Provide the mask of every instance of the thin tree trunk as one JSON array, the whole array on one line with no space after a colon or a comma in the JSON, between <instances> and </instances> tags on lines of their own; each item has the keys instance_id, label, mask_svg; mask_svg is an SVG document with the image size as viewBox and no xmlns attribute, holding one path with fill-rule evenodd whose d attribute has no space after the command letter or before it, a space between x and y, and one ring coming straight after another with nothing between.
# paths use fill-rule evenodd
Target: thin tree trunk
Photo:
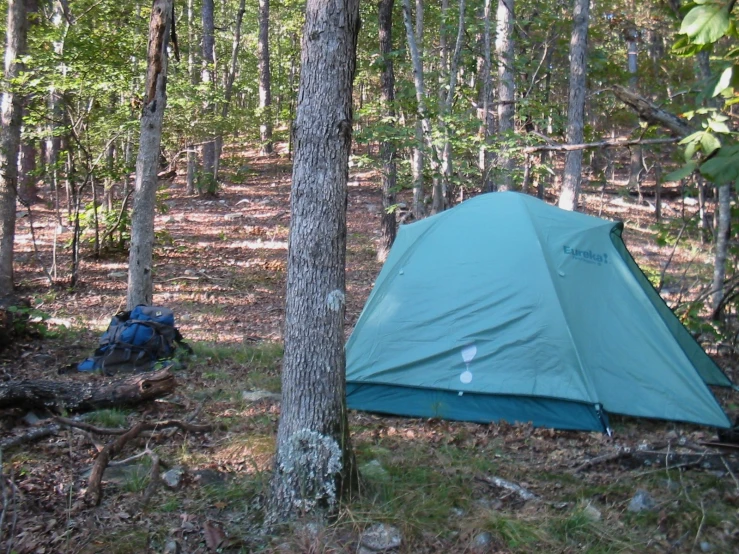
<instances>
[{"instance_id":1,"label":"thin tree trunk","mask_svg":"<svg viewBox=\"0 0 739 554\"><path fill-rule=\"evenodd\" d=\"M637 29L633 27L627 27L624 31L624 35L627 45L627 64L629 75L629 89L636 94L637 91L638 75L637 53L638 55L638 45L637 41L639 37ZM628 186L629 190L639 189L642 169L642 150L640 146L635 146L630 149L630 166Z\"/></svg>"},{"instance_id":2,"label":"thin tree trunk","mask_svg":"<svg viewBox=\"0 0 739 554\"><path fill-rule=\"evenodd\" d=\"M494 185L491 172L493 156L490 146L490 141L494 131L494 122L493 113L491 109L493 97L491 54L491 0L485 0L484 7L483 55L482 72L482 108L480 130L481 143L479 155L479 166L481 173L481 184L483 192L492 192Z\"/></svg>"},{"instance_id":3,"label":"thin tree trunk","mask_svg":"<svg viewBox=\"0 0 739 554\"><path fill-rule=\"evenodd\" d=\"M382 233L377 254L378 261L384 262L395 239L397 231L396 214L390 210L396 201L397 171L395 159L396 153L395 145L393 140L386 138L381 144L381 157L383 161L382 182L383 209L382 216ZM394 126L396 118L394 103L395 99L394 91L395 85L394 68L391 56L392 50L392 16L394 0L381 0L379 7L379 35L380 53L383 65L380 79L384 116L387 122Z\"/></svg>"},{"instance_id":4,"label":"thin tree trunk","mask_svg":"<svg viewBox=\"0 0 739 554\"><path fill-rule=\"evenodd\" d=\"M589 0L575 0L573 30L570 45L570 77L567 126L566 139L569 144L579 144L583 142L584 132L583 128L586 82L586 66L587 40L589 20ZM582 151L578 150L566 153L563 182L558 204L560 208L572 211L577 209L581 183Z\"/></svg>"},{"instance_id":5,"label":"thin tree trunk","mask_svg":"<svg viewBox=\"0 0 739 554\"><path fill-rule=\"evenodd\" d=\"M194 0L188 0L187 7L188 37L188 73L190 82L193 86L197 85L198 77L195 61L196 49L193 29L195 20L194 4ZM197 155L192 139L187 146L187 164L186 187L186 192L189 196L195 194L195 185L197 170Z\"/></svg>"},{"instance_id":6,"label":"thin tree trunk","mask_svg":"<svg viewBox=\"0 0 739 554\"><path fill-rule=\"evenodd\" d=\"M261 152L264 156L273 153L272 134L272 111L270 59L269 42L269 19L270 5L269 0L259 0L259 32L258 47L259 81L259 95Z\"/></svg>"},{"instance_id":7,"label":"thin tree trunk","mask_svg":"<svg viewBox=\"0 0 739 554\"><path fill-rule=\"evenodd\" d=\"M514 54L513 28L514 24L514 0L498 0L496 32L496 51L498 58L498 130L501 139L507 143L513 139L515 92L513 68ZM504 143L499 149L498 163L501 173L498 183L498 190L504 191L513 189L513 180L514 160L511 155L509 146Z\"/></svg>"},{"instance_id":8,"label":"thin tree trunk","mask_svg":"<svg viewBox=\"0 0 739 554\"><path fill-rule=\"evenodd\" d=\"M344 340L346 222L348 165L352 136L352 87L356 64L356 44L359 27L359 0L307 0L303 38L298 111L294 125L295 155L292 184L285 327L285 348L282 377L282 404L271 490L268 523L274 524L315 512L335 511L339 500L356 486L357 471L349 435L345 395L345 363Z\"/></svg>"},{"instance_id":9,"label":"thin tree trunk","mask_svg":"<svg viewBox=\"0 0 739 554\"><path fill-rule=\"evenodd\" d=\"M214 14L214 0L202 0L202 64L201 81L208 87L215 86L213 75L215 61ZM217 187L216 162L216 143L212 139L205 142L202 146L202 155L203 161L202 176L205 186L205 191L201 190L210 194L215 194ZM213 103L207 102L203 109L207 113L212 113L214 109Z\"/></svg>"},{"instance_id":10,"label":"thin tree trunk","mask_svg":"<svg viewBox=\"0 0 739 554\"><path fill-rule=\"evenodd\" d=\"M18 157L21 129L21 96L10 86L3 91L0 112L0 121L2 125L0 129L0 296L9 295L13 289L13 255L16 215L16 199L18 183ZM8 0L8 12L6 30L6 40L4 74L4 83L10 83L19 76L23 69L19 58L25 53L27 28L26 7L25 0Z\"/></svg>"},{"instance_id":11,"label":"thin tree trunk","mask_svg":"<svg viewBox=\"0 0 739 554\"><path fill-rule=\"evenodd\" d=\"M413 147L411 165L413 181L413 214L416 220L425 217L424 192L424 166L425 162L423 145L424 141L423 134L423 124L420 116L415 125L415 142ZM416 0L415 4L416 8L416 21L415 38L417 47L418 57L421 61L421 72L422 70L424 15L423 0ZM408 15L408 22L410 22L410 15Z\"/></svg>"},{"instance_id":12,"label":"thin tree trunk","mask_svg":"<svg viewBox=\"0 0 739 554\"><path fill-rule=\"evenodd\" d=\"M713 320L720 320L722 311L722 302L724 298L724 282L726 274L726 264L728 253L729 236L731 224L731 184L725 184L718 187L718 223L716 233L716 239L714 269L711 303L712 311L711 316Z\"/></svg>"},{"instance_id":13,"label":"thin tree trunk","mask_svg":"<svg viewBox=\"0 0 739 554\"><path fill-rule=\"evenodd\" d=\"M150 20L146 84L141 121L140 143L136 166L136 175L134 195L134 208L132 213L127 304L128 310L140 304L153 304L153 285L152 278L153 264L154 222L158 167L164 111L166 104L166 84L168 64L167 54L172 20L173 5L172 0L154 0Z\"/></svg>"},{"instance_id":14,"label":"thin tree trunk","mask_svg":"<svg viewBox=\"0 0 739 554\"><path fill-rule=\"evenodd\" d=\"M243 18L245 11L245 0L240 0L235 25L231 57L228 71L225 77L223 102L221 108L221 117L224 121L228 115L231 103L234 82L236 75L241 39L241 30ZM220 158L222 153L223 139L223 133L219 131L217 139L217 158L220 165Z\"/></svg>"}]
</instances>

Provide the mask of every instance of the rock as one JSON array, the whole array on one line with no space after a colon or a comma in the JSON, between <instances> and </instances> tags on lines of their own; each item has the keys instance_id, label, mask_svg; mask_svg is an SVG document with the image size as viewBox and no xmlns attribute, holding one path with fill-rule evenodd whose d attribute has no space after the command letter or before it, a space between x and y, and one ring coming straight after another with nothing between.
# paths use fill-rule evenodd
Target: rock
<instances>
[{"instance_id":1,"label":"rock","mask_svg":"<svg viewBox=\"0 0 739 554\"><path fill-rule=\"evenodd\" d=\"M600 511L595 507L589 503L582 509L583 514L588 521L595 522L602 520L602 515Z\"/></svg>"},{"instance_id":2,"label":"rock","mask_svg":"<svg viewBox=\"0 0 739 554\"><path fill-rule=\"evenodd\" d=\"M472 543L472 549L475 551L482 551L486 552L488 547L490 546L493 541L493 537L491 533L487 532L483 532L478 534L473 538Z\"/></svg>"},{"instance_id":3,"label":"rock","mask_svg":"<svg viewBox=\"0 0 739 554\"><path fill-rule=\"evenodd\" d=\"M706 541L701 541L699 544L700 548L702 552L709 552L713 551L713 546L709 543Z\"/></svg>"},{"instance_id":4,"label":"rock","mask_svg":"<svg viewBox=\"0 0 739 554\"><path fill-rule=\"evenodd\" d=\"M457 507L455 507L451 509L451 516L456 518L460 518L464 517L465 513L466 512L462 509Z\"/></svg>"},{"instance_id":5,"label":"rock","mask_svg":"<svg viewBox=\"0 0 739 554\"><path fill-rule=\"evenodd\" d=\"M224 219L228 221L234 220L243 217L243 214L239 213L229 213L224 216Z\"/></svg>"},{"instance_id":6,"label":"rock","mask_svg":"<svg viewBox=\"0 0 739 554\"><path fill-rule=\"evenodd\" d=\"M279 401L281 400L281 395L277 393L272 393L267 391L259 390L254 391L242 391L242 400L249 402L256 402L265 399L269 399Z\"/></svg>"},{"instance_id":7,"label":"rock","mask_svg":"<svg viewBox=\"0 0 739 554\"><path fill-rule=\"evenodd\" d=\"M161 475L161 479L167 487L174 490L178 488L182 484L182 480L185 473L184 469L180 466L176 466L171 469L165 472Z\"/></svg>"},{"instance_id":8,"label":"rock","mask_svg":"<svg viewBox=\"0 0 739 554\"><path fill-rule=\"evenodd\" d=\"M384 552L398 548L402 542L402 537L400 531L396 527L384 524L375 524L364 531L360 537L360 545L372 552Z\"/></svg>"},{"instance_id":9,"label":"rock","mask_svg":"<svg viewBox=\"0 0 739 554\"><path fill-rule=\"evenodd\" d=\"M370 479L377 480L383 480L387 479L389 475L387 471L384 469L379 461L375 459L368 462L360 467L360 473L364 476Z\"/></svg>"},{"instance_id":10,"label":"rock","mask_svg":"<svg viewBox=\"0 0 739 554\"><path fill-rule=\"evenodd\" d=\"M120 271L121 272L112 272L108 274L107 273L107 277L112 278L127 278L129 273Z\"/></svg>"},{"instance_id":11,"label":"rock","mask_svg":"<svg viewBox=\"0 0 739 554\"><path fill-rule=\"evenodd\" d=\"M653 498L649 494L648 492L642 489L638 489L636 493L629 503L628 511L636 513L647 510L650 510L654 508L656 504Z\"/></svg>"}]
</instances>

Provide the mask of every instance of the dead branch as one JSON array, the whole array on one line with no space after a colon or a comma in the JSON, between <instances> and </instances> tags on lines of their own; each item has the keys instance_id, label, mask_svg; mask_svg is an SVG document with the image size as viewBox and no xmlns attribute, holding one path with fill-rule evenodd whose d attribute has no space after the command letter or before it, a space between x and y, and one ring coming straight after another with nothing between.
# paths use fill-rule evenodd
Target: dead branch
<instances>
[{"instance_id":1,"label":"dead branch","mask_svg":"<svg viewBox=\"0 0 739 554\"><path fill-rule=\"evenodd\" d=\"M158 372L132 375L109 383L79 382L64 382L41 380L8 381L0 384L0 408L16 407L35 408L41 407L57 411L80 412L141 403L170 394L176 386L174 375L166 369Z\"/></svg>"},{"instance_id":2,"label":"dead branch","mask_svg":"<svg viewBox=\"0 0 739 554\"><path fill-rule=\"evenodd\" d=\"M55 424L42 427L35 428L28 432L20 435L3 440L0 444L0 450L6 450L16 446L41 439L48 436L57 434L60 429L60 425Z\"/></svg>"},{"instance_id":3,"label":"dead branch","mask_svg":"<svg viewBox=\"0 0 739 554\"><path fill-rule=\"evenodd\" d=\"M101 428L82 421L66 418L59 416L54 416L53 420L65 426L75 428L97 434L110 435L119 435L123 434L128 430L117 428Z\"/></svg>"},{"instance_id":4,"label":"dead branch","mask_svg":"<svg viewBox=\"0 0 739 554\"><path fill-rule=\"evenodd\" d=\"M647 145L670 144L678 142L680 138L637 139L620 138L608 139L590 143L576 144L558 144L554 143L525 147L521 151L526 154L529 154L542 151L559 151L564 152L590 149L605 148L626 147L636 145Z\"/></svg>"},{"instance_id":5,"label":"dead branch","mask_svg":"<svg viewBox=\"0 0 739 554\"><path fill-rule=\"evenodd\" d=\"M612 90L615 96L624 103L638 113L641 118L651 124L657 125L665 128L672 132L676 137L682 138L692 133L694 131L687 121L673 114L662 109L645 98L622 86L618 85L613 85Z\"/></svg>"},{"instance_id":6,"label":"dead branch","mask_svg":"<svg viewBox=\"0 0 739 554\"><path fill-rule=\"evenodd\" d=\"M211 431L213 426L207 425L196 425L177 420L167 420L159 422L139 422L104 448L96 459L88 481L88 485L84 500L90 505L98 505L102 498L101 482L105 470L110 460L120 453L128 442L138 437L142 432L176 427L184 431L199 433Z\"/></svg>"},{"instance_id":7,"label":"dead branch","mask_svg":"<svg viewBox=\"0 0 739 554\"><path fill-rule=\"evenodd\" d=\"M631 454L630 449L620 449L620 450L599 456L586 461L572 470L572 473L575 474L590 468L594 466L618 460Z\"/></svg>"},{"instance_id":8,"label":"dead branch","mask_svg":"<svg viewBox=\"0 0 739 554\"><path fill-rule=\"evenodd\" d=\"M160 478L160 459L157 454L147 449L148 454L150 457L152 462L149 482L145 490L141 503L142 507L146 507L151 499L158 486Z\"/></svg>"}]
</instances>

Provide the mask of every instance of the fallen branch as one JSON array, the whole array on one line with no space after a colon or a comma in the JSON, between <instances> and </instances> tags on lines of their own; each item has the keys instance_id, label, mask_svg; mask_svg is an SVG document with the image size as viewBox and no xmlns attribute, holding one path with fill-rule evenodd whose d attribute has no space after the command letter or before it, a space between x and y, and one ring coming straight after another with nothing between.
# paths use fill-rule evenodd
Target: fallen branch
<instances>
[{"instance_id":1,"label":"fallen branch","mask_svg":"<svg viewBox=\"0 0 739 554\"><path fill-rule=\"evenodd\" d=\"M170 394L176 387L174 375L166 369L158 372L132 375L109 383L81 382L66 382L39 380L8 381L0 384L0 408L17 407L32 408L46 408L55 411L81 412L141 403Z\"/></svg>"},{"instance_id":2,"label":"fallen branch","mask_svg":"<svg viewBox=\"0 0 739 554\"><path fill-rule=\"evenodd\" d=\"M521 152L528 154L543 151L560 151L565 152L601 148L606 148L625 147L637 145L647 145L670 144L678 142L680 138L639 139L634 139L619 138L615 139L608 139L591 143L575 144L559 144L553 143L524 147Z\"/></svg>"},{"instance_id":3,"label":"fallen branch","mask_svg":"<svg viewBox=\"0 0 739 554\"><path fill-rule=\"evenodd\" d=\"M639 114L641 118L651 124L657 125L666 128L679 138L685 137L694 131L687 121L673 114L662 109L645 98L622 86L618 85L614 85L611 89L616 97Z\"/></svg>"},{"instance_id":4,"label":"fallen branch","mask_svg":"<svg viewBox=\"0 0 739 554\"><path fill-rule=\"evenodd\" d=\"M571 471L575 474L590 468L594 466L618 460L631 454L631 450L625 448L617 451L595 457L583 463Z\"/></svg>"},{"instance_id":5,"label":"fallen branch","mask_svg":"<svg viewBox=\"0 0 739 554\"><path fill-rule=\"evenodd\" d=\"M99 454L96 459L89 477L87 490L85 494L85 501L90 505L98 505L102 498L101 482L105 470L111 460L120 453L128 442L138 437L142 432L176 427L184 431L199 433L211 431L213 426L207 425L195 425L177 420L168 420L160 422L139 422L105 447Z\"/></svg>"}]
</instances>

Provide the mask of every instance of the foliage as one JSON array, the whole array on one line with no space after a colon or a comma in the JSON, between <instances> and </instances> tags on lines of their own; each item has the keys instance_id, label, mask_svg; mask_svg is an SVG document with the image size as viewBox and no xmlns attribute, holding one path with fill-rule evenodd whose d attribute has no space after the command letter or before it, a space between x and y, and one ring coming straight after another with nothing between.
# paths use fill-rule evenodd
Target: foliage
<instances>
[{"instance_id":1,"label":"foliage","mask_svg":"<svg viewBox=\"0 0 739 554\"><path fill-rule=\"evenodd\" d=\"M712 98L712 106L699 108L685 113L686 118L700 120L702 129L683 139L680 144L684 146L685 166L669 175L667 179L679 179L698 169L703 176L718 185L734 182L739 178L739 147L736 141L737 134L730 126L729 108L739 100L739 49L734 44L739 35L736 28L737 18L733 10L734 0L697 0L688 6L679 31L679 36L673 47L673 52L680 57L691 57L701 53L710 54L717 63L717 71L705 82L701 83L701 91L697 98L698 104Z\"/></svg>"}]
</instances>

